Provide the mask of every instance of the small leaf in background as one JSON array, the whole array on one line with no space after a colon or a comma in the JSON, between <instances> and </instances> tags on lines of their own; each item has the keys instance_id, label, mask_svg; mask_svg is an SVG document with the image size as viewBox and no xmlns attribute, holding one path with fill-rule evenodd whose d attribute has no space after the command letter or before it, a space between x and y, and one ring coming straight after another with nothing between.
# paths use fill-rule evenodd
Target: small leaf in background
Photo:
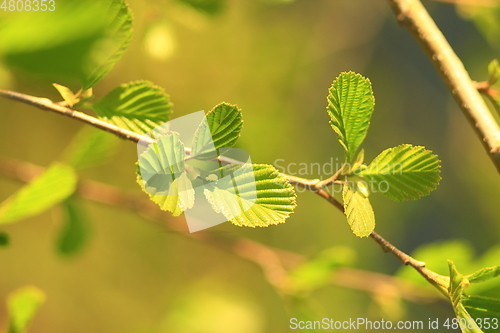
<instances>
[{"instance_id":1,"label":"small leaf in background","mask_svg":"<svg viewBox=\"0 0 500 333\"><path fill-rule=\"evenodd\" d=\"M53 85L60 94L63 99L68 107L73 107L77 102L78 104L79 99L69 88L59 84L55 83L53 83Z\"/></svg>"},{"instance_id":2,"label":"small leaf in background","mask_svg":"<svg viewBox=\"0 0 500 333\"><path fill-rule=\"evenodd\" d=\"M90 127L85 126L78 132L67 147L63 155L62 160L76 169L82 169L95 166L105 162L112 154L115 150L119 141L116 137L107 132Z\"/></svg>"},{"instance_id":3,"label":"small leaf in background","mask_svg":"<svg viewBox=\"0 0 500 333\"><path fill-rule=\"evenodd\" d=\"M376 157L360 175L366 178L375 189L379 192L395 201L415 200L428 194L437 187L440 179L440 162L436 155L422 147L406 144L385 150Z\"/></svg>"},{"instance_id":4,"label":"small leaf in background","mask_svg":"<svg viewBox=\"0 0 500 333\"><path fill-rule=\"evenodd\" d=\"M10 238L8 234L4 232L0 232L0 247L6 247L8 246L10 242Z\"/></svg>"},{"instance_id":5,"label":"small leaf in background","mask_svg":"<svg viewBox=\"0 0 500 333\"><path fill-rule=\"evenodd\" d=\"M111 91L104 97L93 104L92 108L99 117L104 120L119 127L141 134L145 134L155 128L168 121L172 110L172 105L169 97L162 88L158 87L147 81L138 81L120 85Z\"/></svg>"},{"instance_id":6,"label":"small leaf in background","mask_svg":"<svg viewBox=\"0 0 500 333\"><path fill-rule=\"evenodd\" d=\"M192 154L194 156L202 154L209 154L211 159L218 156L218 152L214 151L223 148L229 148L233 146L239 137L242 126L242 121L241 110L236 107L238 106L225 103L221 103L209 112L206 114L206 121L203 121L198 128L193 139Z\"/></svg>"},{"instance_id":7,"label":"small leaf in background","mask_svg":"<svg viewBox=\"0 0 500 333\"><path fill-rule=\"evenodd\" d=\"M342 198L343 197L344 212L347 217L348 224L355 235L359 237L368 237L375 228L375 218L373 210L367 195L365 192L366 183L362 180L348 179L343 186Z\"/></svg>"},{"instance_id":8,"label":"small leaf in background","mask_svg":"<svg viewBox=\"0 0 500 333\"><path fill-rule=\"evenodd\" d=\"M296 291L307 291L314 290L330 283L332 275L337 268L351 265L354 261L355 257L355 253L351 248L344 246L336 246L323 251L316 257L302 264L290 272L290 276L292 288Z\"/></svg>"},{"instance_id":9,"label":"small leaf in background","mask_svg":"<svg viewBox=\"0 0 500 333\"><path fill-rule=\"evenodd\" d=\"M264 227L284 223L296 206L296 195L294 189L282 175L271 165L252 164L238 165L233 164L219 169L219 175L217 180L207 185L204 190L204 194L214 210L222 214L232 223L238 226L255 227Z\"/></svg>"},{"instance_id":10,"label":"small leaf in background","mask_svg":"<svg viewBox=\"0 0 500 333\"><path fill-rule=\"evenodd\" d=\"M34 316L39 308L45 301L45 295L43 291L33 286L26 286L16 290L10 294L7 300L7 306L9 314L9 326L8 333L26 333Z\"/></svg>"},{"instance_id":11,"label":"small leaf in background","mask_svg":"<svg viewBox=\"0 0 500 333\"><path fill-rule=\"evenodd\" d=\"M226 6L226 0L176 0L189 6L194 9L204 14L214 16L222 13Z\"/></svg>"},{"instance_id":12,"label":"small leaf in background","mask_svg":"<svg viewBox=\"0 0 500 333\"><path fill-rule=\"evenodd\" d=\"M157 138L157 143L149 145L145 151L139 156L138 167L139 167L138 182L145 192L149 194L151 200L158 204L162 210L166 210L171 212L175 215L180 215L185 209L190 208L194 205L194 190L185 170L185 164L184 160L186 156L184 145L179 138L179 134L175 132L171 132L164 136Z\"/></svg>"},{"instance_id":13,"label":"small leaf in background","mask_svg":"<svg viewBox=\"0 0 500 333\"><path fill-rule=\"evenodd\" d=\"M73 198L70 198L61 204L64 209L64 223L58 237L56 244L56 248L58 253L64 256L72 256L80 252L88 240L89 232L89 224L85 215L77 200Z\"/></svg>"},{"instance_id":14,"label":"small leaf in background","mask_svg":"<svg viewBox=\"0 0 500 333\"><path fill-rule=\"evenodd\" d=\"M328 106L327 110L331 120L330 124L339 137L338 139L345 150L346 162L351 163L359 147L366 136L375 102L370 81L359 74L351 72L341 73L335 80L329 90L328 99Z\"/></svg>"},{"instance_id":15,"label":"small leaf in background","mask_svg":"<svg viewBox=\"0 0 500 333\"><path fill-rule=\"evenodd\" d=\"M89 74L82 82L83 89L86 90L93 86L109 72L124 53L131 41L133 33L132 22L133 24L132 14L127 4L124 0L111 0L111 5L106 14L108 20L107 24L107 28L103 39L99 40L88 60L87 67Z\"/></svg>"},{"instance_id":16,"label":"small leaf in background","mask_svg":"<svg viewBox=\"0 0 500 333\"><path fill-rule=\"evenodd\" d=\"M110 0L102 1L80 0L78 1L55 1L57 10L49 11L22 11L3 20L0 29L0 57L10 67L18 68L38 78L43 78L50 82L57 82L67 86L83 83L86 89L93 85L99 79L111 69L112 65L128 44L132 33L130 12L116 8L127 8L123 0ZM120 20L127 23L120 26ZM110 14L110 6L114 12Z\"/></svg>"},{"instance_id":17,"label":"small leaf in background","mask_svg":"<svg viewBox=\"0 0 500 333\"><path fill-rule=\"evenodd\" d=\"M469 242L462 240L454 240L452 241L442 241L425 244L419 247L411 253L411 256L426 263L426 267L435 272L442 275L448 275L449 267L446 260L453 258L456 264L465 269L472 271L476 269L473 263L474 251L473 247ZM424 286L429 285L427 281L421 278L421 275L405 266L400 268L396 274L396 276L406 280L410 280L420 285Z\"/></svg>"},{"instance_id":18,"label":"small leaf in background","mask_svg":"<svg viewBox=\"0 0 500 333\"><path fill-rule=\"evenodd\" d=\"M488 66L489 79L488 81L490 85L494 85L500 78L500 65L497 59L493 59Z\"/></svg>"},{"instance_id":19,"label":"small leaf in background","mask_svg":"<svg viewBox=\"0 0 500 333\"><path fill-rule=\"evenodd\" d=\"M69 166L62 164L54 164L49 168L40 176L31 183L26 185L6 200L0 206L0 224L12 223L38 214L63 201L75 191L77 182L77 177L73 169Z\"/></svg>"}]
</instances>

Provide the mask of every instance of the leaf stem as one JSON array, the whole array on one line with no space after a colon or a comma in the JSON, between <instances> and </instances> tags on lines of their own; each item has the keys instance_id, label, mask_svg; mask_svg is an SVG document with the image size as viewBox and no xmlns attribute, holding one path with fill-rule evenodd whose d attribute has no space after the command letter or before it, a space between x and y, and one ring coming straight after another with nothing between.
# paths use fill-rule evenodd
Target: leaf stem
<instances>
[{"instance_id":1,"label":"leaf stem","mask_svg":"<svg viewBox=\"0 0 500 333\"><path fill-rule=\"evenodd\" d=\"M500 128L494 117L481 97L463 64L451 47L444 36L419 0L388 0L399 22L409 30L431 60L461 109L481 141L488 155L500 174Z\"/></svg>"}]
</instances>

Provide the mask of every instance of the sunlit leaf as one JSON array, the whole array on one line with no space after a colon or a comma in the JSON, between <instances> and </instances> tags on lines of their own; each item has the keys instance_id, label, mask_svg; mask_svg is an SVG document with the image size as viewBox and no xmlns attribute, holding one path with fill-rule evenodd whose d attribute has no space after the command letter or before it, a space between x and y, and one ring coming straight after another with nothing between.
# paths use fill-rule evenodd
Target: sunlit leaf
<instances>
[{"instance_id":1,"label":"sunlit leaf","mask_svg":"<svg viewBox=\"0 0 500 333\"><path fill-rule=\"evenodd\" d=\"M38 178L31 183L26 185L10 197L0 205L0 224L12 223L38 214L63 201L75 191L77 181L77 177L72 167L62 164L55 164L49 168Z\"/></svg>"},{"instance_id":2,"label":"sunlit leaf","mask_svg":"<svg viewBox=\"0 0 500 333\"><path fill-rule=\"evenodd\" d=\"M209 112L206 114L206 121L202 122L196 132L193 142L192 155L199 155L208 153L210 155L218 156L215 150L222 148L229 148L233 146L239 137L242 126L242 121L241 112L237 107L237 106L225 103L221 103Z\"/></svg>"},{"instance_id":3,"label":"sunlit leaf","mask_svg":"<svg viewBox=\"0 0 500 333\"><path fill-rule=\"evenodd\" d=\"M27 286L18 289L10 294L7 300L7 306L9 314L9 326L8 333L26 333L29 325L40 306L45 302L45 294L39 289L33 286Z\"/></svg>"},{"instance_id":4,"label":"sunlit leaf","mask_svg":"<svg viewBox=\"0 0 500 333\"><path fill-rule=\"evenodd\" d=\"M186 156L184 145L179 138L179 134L174 131L164 136L157 138L157 143L149 145L145 152L140 155L138 164L139 168L138 181L145 192L149 194L151 200L158 204L162 210L170 211L175 216L194 205L194 191L190 180L186 173L184 160Z\"/></svg>"},{"instance_id":5,"label":"sunlit leaf","mask_svg":"<svg viewBox=\"0 0 500 333\"><path fill-rule=\"evenodd\" d=\"M336 79L329 90L328 101L328 113L331 119L330 124L339 137L338 140L344 148L347 162L351 162L361 144L366 136L375 102L370 81L366 78L356 73L350 72L345 73L341 73Z\"/></svg>"},{"instance_id":6,"label":"sunlit leaf","mask_svg":"<svg viewBox=\"0 0 500 333\"><path fill-rule=\"evenodd\" d=\"M352 180L348 179L344 185L342 194L343 198L344 211L349 225L354 234L359 237L368 237L375 227L375 218L373 210L365 190L366 184L363 184L363 180L352 179Z\"/></svg>"},{"instance_id":7,"label":"sunlit leaf","mask_svg":"<svg viewBox=\"0 0 500 333\"><path fill-rule=\"evenodd\" d=\"M283 223L293 211L296 205L296 196L293 188L284 177L282 177L272 165L247 164L245 165L229 165L219 170L218 180L206 185L204 192L207 199L215 211L221 213L232 223L239 226L256 227L263 227Z\"/></svg>"},{"instance_id":8,"label":"sunlit leaf","mask_svg":"<svg viewBox=\"0 0 500 333\"><path fill-rule=\"evenodd\" d=\"M440 162L436 155L422 147L406 144L385 150L376 157L365 170L359 173L370 182L372 188L390 198L397 201L414 200L426 195L436 188L440 179Z\"/></svg>"},{"instance_id":9,"label":"sunlit leaf","mask_svg":"<svg viewBox=\"0 0 500 333\"><path fill-rule=\"evenodd\" d=\"M71 256L77 254L84 246L87 243L89 230L88 222L82 209L76 200L77 199L70 198L63 203L64 211L64 224L57 239L56 248L58 253L64 256Z\"/></svg>"},{"instance_id":10,"label":"sunlit leaf","mask_svg":"<svg viewBox=\"0 0 500 333\"><path fill-rule=\"evenodd\" d=\"M95 102L92 107L99 117L108 122L122 128L141 134L147 133L158 126L168 121L169 117L172 112L172 105L169 97L162 88L158 87L147 81L136 81L118 86L101 99Z\"/></svg>"}]
</instances>

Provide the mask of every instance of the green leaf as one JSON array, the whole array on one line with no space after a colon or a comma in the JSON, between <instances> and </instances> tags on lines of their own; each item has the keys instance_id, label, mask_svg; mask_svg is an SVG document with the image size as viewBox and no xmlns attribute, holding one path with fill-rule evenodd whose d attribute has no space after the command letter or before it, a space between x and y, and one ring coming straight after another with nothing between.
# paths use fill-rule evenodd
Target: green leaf
<instances>
[{"instance_id":1,"label":"green leaf","mask_svg":"<svg viewBox=\"0 0 500 333\"><path fill-rule=\"evenodd\" d=\"M132 33L131 26L131 16L123 0L106 0L102 1L86 0L77 1L45 1L43 5L38 0L39 5L51 8L53 2L56 10L38 11L25 11L16 15L9 15L0 26L0 56L8 66L18 68L34 76L38 79L43 78L50 82L57 82L67 86L82 83L85 89L89 88L110 70L128 44Z\"/></svg>"},{"instance_id":2,"label":"green leaf","mask_svg":"<svg viewBox=\"0 0 500 333\"><path fill-rule=\"evenodd\" d=\"M22 333L26 332L34 316L38 309L45 301L45 294L39 289L33 286L27 286L18 289L10 294L7 300L7 304L9 315L9 326L8 333Z\"/></svg>"},{"instance_id":3,"label":"green leaf","mask_svg":"<svg viewBox=\"0 0 500 333\"><path fill-rule=\"evenodd\" d=\"M494 85L500 78L500 65L497 59L493 59L488 66L489 79L488 81L490 85Z\"/></svg>"},{"instance_id":4,"label":"green leaf","mask_svg":"<svg viewBox=\"0 0 500 333\"><path fill-rule=\"evenodd\" d=\"M81 208L76 200L70 198L63 203L64 211L65 209L64 224L57 239L56 248L58 253L64 256L72 256L78 253L84 246L87 243L89 230L88 226L88 222Z\"/></svg>"},{"instance_id":5,"label":"green leaf","mask_svg":"<svg viewBox=\"0 0 500 333\"><path fill-rule=\"evenodd\" d=\"M226 6L226 0L177 0L180 2L185 4L202 13L213 16L217 15L223 12Z\"/></svg>"},{"instance_id":6,"label":"green leaf","mask_svg":"<svg viewBox=\"0 0 500 333\"><path fill-rule=\"evenodd\" d=\"M164 136L157 138L157 143L149 145L147 149L140 155L138 164L139 168L138 181L145 192L149 195L151 200L159 205L162 210L170 211L175 216L179 215L185 210L194 206L194 190L185 170L185 164L184 160L186 157L184 145L179 138L179 134L175 132L171 132Z\"/></svg>"},{"instance_id":7,"label":"green leaf","mask_svg":"<svg viewBox=\"0 0 500 333\"><path fill-rule=\"evenodd\" d=\"M117 126L140 134L144 134L148 132L169 120L169 117L172 112L172 105L169 97L162 88L158 87L147 81L137 81L121 85L111 91L104 97L93 104L92 108L100 118L108 122Z\"/></svg>"},{"instance_id":8,"label":"green leaf","mask_svg":"<svg viewBox=\"0 0 500 333\"><path fill-rule=\"evenodd\" d=\"M483 282L496 277L500 276L500 266L496 266L492 267L486 267L479 270L472 274L468 275L467 276L467 280L468 279L470 283L476 283Z\"/></svg>"},{"instance_id":9,"label":"green leaf","mask_svg":"<svg viewBox=\"0 0 500 333\"><path fill-rule=\"evenodd\" d=\"M500 324L500 299L474 295L468 296L463 299L463 305L466 310L474 319L481 327L483 332L489 333L493 333L497 332Z\"/></svg>"},{"instance_id":10,"label":"green leaf","mask_svg":"<svg viewBox=\"0 0 500 333\"><path fill-rule=\"evenodd\" d=\"M375 228L375 218L374 213L366 192L366 184L363 180L359 180L355 178L349 179L344 184L342 193L343 199L344 210L349 226L354 234L359 237L368 237Z\"/></svg>"},{"instance_id":11,"label":"green leaf","mask_svg":"<svg viewBox=\"0 0 500 333\"><path fill-rule=\"evenodd\" d=\"M417 199L428 194L437 187L440 179L440 162L436 155L422 147L405 144L393 148L387 149L380 153L365 170L359 174L366 178L371 183L371 188L396 201L413 200Z\"/></svg>"},{"instance_id":12,"label":"green leaf","mask_svg":"<svg viewBox=\"0 0 500 333\"><path fill-rule=\"evenodd\" d=\"M347 266L353 263L355 255L355 253L351 248L344 246L336 246L323 251L316 257L302 264L290 272L290 276L291 284L296 291L313 290L328 284L331 281L333 272L340 267Z\"/></svg>"},{"instance_id":13,"label":"green leaf","mask_svg":"<svg viewBox=\"0 0 500 333\"><path fill-rule=\"evenodd\" d=\"M8 246L10 242L10 238L8 234L4 232L0 232L0 247L6 247Z\"/></svg>"},{"instance_id":14,"label":"green leaf","mask_svg":"<svg viewBox=\"0 0 500 333\"><path fill-rule=\"evenodd\" d=\"M87 67L91 70L91 74L82 81L82 85L84 90L91 88L111 70L116 62L120 59L130 43L133 34L132 23L132 14L128 6L124 0L109 0L111 4L106 16L109 19L108 26L104 39L100 40L93 52Z\"/></svg>"},{"instance_id":15,"label":"green leaf","mask_svg":"<svg viewBox=\"0 0 500 333\"><path fill-rule=\"evenodd\" d=\"M341 73L336 79L329 90L327 110L331 119L330 125L339 136L338 140L344 148L347 162L352 162L356 152L366 136L374 106L374 98L370 81L359 74L351 72Z\"/></svg>"},{"instance_id":16,"label":"green leaf","mask_svg":"<svg viewBox=\"0 0 500 333\"><path fill-rule=\"evenodd\" d=\"M76 169L82 169L92 167L100 164L106 161L117 147L118 142L117 138L104 131L89 127L83 127L75 136L63 154L62 160Z\"/></svg>"},{"instance_id":17,"label":"green leaf","mask_svg":"<svg viewBox=\"0 0 500 333\"><path fill-rule=\"evenodd\" d=\"M215 151L221 148L231 148L235 143L239 137L242 126L242 121L241 110L236 107L238 106L225 103L221 103L206 114L206 121L202 122L196 131L193 141L192 154L194 156L203 154L214 155L209 158L216 158L219 154Z\"/></svg>"},{"instance_id":18,"label":"green leaf","mask_svg":"<svg viewBox=\"0 0 500 333\"><path fill-rule=\"evenodd\" d=\"M75 191L77 182L77 176L72 168L63 164L54 164L49 168L38 178L31 183L27 185L10 197L0 205L0 224L12 223L38 214L63 201Z\"/></svg>"},{"instance_id":19,"label":"green leaf","mask_svg":"<svg viewBox=\"0 0 500 333\"><path fill-rule=\"evenodd\" d=\"M222 214L232 223L238 226L257 227L264 227L284 223L296 206L296 197L294 189L282 175L271 165L251 164L240 165L232 164L218 170L218 179L206 185L204 192L205 196L215 211Z\"/></svg>"}]
</instances>

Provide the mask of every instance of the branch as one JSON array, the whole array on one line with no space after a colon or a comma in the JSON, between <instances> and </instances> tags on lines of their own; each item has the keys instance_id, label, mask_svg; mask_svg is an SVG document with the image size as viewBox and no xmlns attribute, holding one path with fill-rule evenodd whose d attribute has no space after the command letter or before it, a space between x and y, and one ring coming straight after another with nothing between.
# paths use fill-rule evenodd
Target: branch
<instances>
[{"instance_id":1,"label":"branch","mask_svg":"<svg viewBox=\"0 0 500 333\"><path fill-rule=\"evenodd\" d=\"M203 242L227 253L231 253L245 260L252 262L261 268L267 280L279 291L286 294L290 292L289 287L288 275L289 271L306 261L305 257L292 252L274 248L242 237L236 240L208 233L191 233L178 221L160 211L156 205L150 201L124 192L116 187L94 181L84 180L79 183L76 193L83 199L102 204L132 211L140 216L158 224L184 237ZM409 281L383 274L370 272L345 267L334 270L330 283L357 290L366 291L374 294L389 293L391 297L399 297L414 302L427 303L439 300L436 296L427 289ZM45 171L44 168L30 163L17 161L0 157L0 175L23 182L31 182Z\"/></svg>"},{"instance_id":2,"label":"branch","mask_svg":"<svg viewBox=\"0 0 500 333\"><path fill-rule=\"evenodd\" d=\"M155 141L148 137L124 130L115 126L101 121L95 118L62 106L44 98L40 98L8 91L0 89L0 96L6 97L11 99L35 106L41 109L51 111L71 117L79 120L128 140L138 142L147 139L152 143ZM408 265L414 268L430 282L436 285L437 281L437 277L442 277L423 267L424 263L413 259L412 257L398 249L375 232L372 232L371 237L381 246L383 250L392 254L398 258L403 264ZM307 189L312 192L317 194L334 206L340 211L344 213L343 205L336 199L320 187L325 184L317 179L311 180L285 174L280 174L292 183ZM109 188L103 188L104 193L108 192L107 199L112 198L108 203L113 203L118 202L121 207L122 199L126 204L129 199ZM325 182L327 183L333 183L340 174L343 167ZM234 160L220 157L219 160L225 163L233 163ZM149 201L146 212L148 212L153 204ZM171 228L178 231L179 227L177 226ZM84 184L83 195L85 198ZM243 163L239 161L234 161L237 163ZM93 186L91 183L86 186ZM274 276L271 281L275 281ZM94 193L99 193L99 191L95 191ZM196 238L196 236L191 237Z\"/></svg>"},{"instance_id":3,"label":"branch","mask_svg":"<svg viewBox=\"0 0 500 333\"><path fill-rule=\"evenodd\" d=\"M409 30L431 60L461 109L483 144L488 155L500 174L500 128L475 86L464 66L424 7L419 0L388 0L399 22Z\"/></svg>"}]
</instances>

